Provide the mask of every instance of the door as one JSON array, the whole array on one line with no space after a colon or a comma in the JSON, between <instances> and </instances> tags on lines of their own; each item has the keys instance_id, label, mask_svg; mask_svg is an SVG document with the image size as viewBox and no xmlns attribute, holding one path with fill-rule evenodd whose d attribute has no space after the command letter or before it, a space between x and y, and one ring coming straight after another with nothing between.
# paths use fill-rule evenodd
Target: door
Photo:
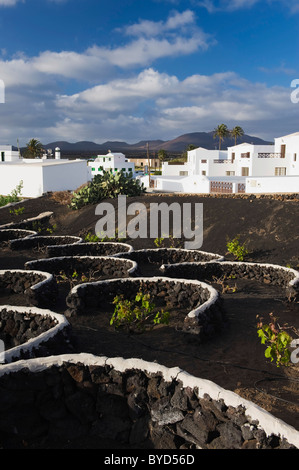
<instances>
[{"instance_id":1,"label":"door","mask_svg":"<svg viewBox=\"0 0 299 470\"><path fill-rule=\"evenodd\" d=\"M283 144L281 146L281 158L285 158L286 150L286 146L287 145Z\"/></svg>"}]
</instances>

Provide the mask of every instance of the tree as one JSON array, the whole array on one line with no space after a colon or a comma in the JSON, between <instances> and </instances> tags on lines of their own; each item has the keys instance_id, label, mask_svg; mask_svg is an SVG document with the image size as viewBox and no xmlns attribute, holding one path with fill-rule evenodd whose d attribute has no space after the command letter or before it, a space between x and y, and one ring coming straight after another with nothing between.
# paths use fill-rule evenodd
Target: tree
<instances>
[{"instance_id":1,"label":"tree","mask_svg":"<svg viewBox=\"0 0 299 470\"><path fill-rule=\"evenodd\" d=\"M237 142L237 138L240 137L244 135L244 130L239 126L235 126L231 131L231 136L235 138L235 146Z\"/></svg>"},{"instance_id":2,"label":"tree","mask_svg":"<svg viewBox=\"0 0 299 470\"><path fill-rule=\"evenodd\" d=\"M192 144L188 144L188 145L184 151L183 151L182 155L183 161L187 161L188 153L190 151L196 149L196 148L197 147Z\"/></svg>"},{"instance_id":3,"label":"tree","mask_svg":"<svg viewBox=\"0 0 299 470\"><path fill-rule=\"evenodd\" d=\"M230 132L228 128L225 124L220 124L214 131L214 138L219 138L219 150L221 150L221 144L222 140L223 140L230 135Z\"/></svg>"},{"instance_id":4,"label":"tree","mask_svg":"<svg viewBox=\"0 0 299 470\"><path fill-rule=\"evenodd\" d=\"M161 164L162 163L167 160L168 155L166 151L167 150L161 149L160 149L158 153L158 157Z\"/></svg>"},{"instance_id":5,"label":"tree","mask_svg":"<svg viewBox=\"0 0 299 470\"><path fill-rule=\"evenodd\" d=\"M39 158L42 154L43 150L41 142L36 139L32 138L27 144L24 156L26 158Z\"/></svg>"}]
</instances>

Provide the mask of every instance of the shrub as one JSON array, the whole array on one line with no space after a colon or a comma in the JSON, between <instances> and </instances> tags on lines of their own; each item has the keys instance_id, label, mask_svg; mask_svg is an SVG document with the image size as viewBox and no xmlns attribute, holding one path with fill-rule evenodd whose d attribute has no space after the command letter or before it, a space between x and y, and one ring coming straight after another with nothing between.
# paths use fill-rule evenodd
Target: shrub
<instances>
[{"instance_id":1,"label":"shrub","mask_svg":"<svg viewBox=\"0 0 299 470\"><path fill-rule=\"evenodd\" d=\"M130 332L137 330L141 332L145 331L147 329L152 329L155 325L162 324L168 324L169 320L169 312L164 312L163 310L156 312L155 309L155 304L150 302L150 295L138 292L133 302L123 298L123 296L116 296L113 302L115 309L112 317L110 321L110 325L114 325L115 328L123 328Z\"/></svg>"},{"instance_id":2,"label":"shrub","mask_svg":"<svg viewBox=\"0 0 299 470\"><path fill-rule=\"evenodd\" d=\"M239 235L232 240L227 242L227 248L229 253L233 254L236 258L237 260L242 261L243 261L248 254L249 252L245 245L245 242L242 246L239 241Z\"/></svg>"},{"instance_id":3,"label":"shrub","mask_svg":"<svg viewBox=\"0 0 299 470\"><path fill-rule=\"evenodd\" d=\"M4 206L11 203L19 202L21 198L20 197L23 186L23 181L19 181L21 182L18 184L14 190L12 190L11 194L7 196L4 196L0 195L0 207Z\"/></svg>"},{"instance_id":4,"label":"shrub","mask_svg":"<svg viewBox=\"0 0 299 470\"><path fill-rule=\"evenodd\" d=\"M264 324L261 318L258 317L257 332L262 344L268 345L265 351L265 357L272 360L270 362L276 361L277 368L281 365L288 365L290 361L291 354L288 348L291 345L292 339L288 333L282 329L278 323L278 319L270 312L270 320L269 324Z\"/></svg>"},{"instance_id":5,"label":"shrub","mask_svg":"<svg viewBox=\"0 0 299 470\"><path fill-rule=\"evenodd\" d=\"M117 197L119 195L126 195L130 197L134 196L138 196L144 192L145 190L144 186L131 176L121 172L114 174L104 171L103 175L96 175L90 183L74 192L69 207L75 210L79 209L84 206L97 203L104 199Z\"/></svg>"}]
</instances>

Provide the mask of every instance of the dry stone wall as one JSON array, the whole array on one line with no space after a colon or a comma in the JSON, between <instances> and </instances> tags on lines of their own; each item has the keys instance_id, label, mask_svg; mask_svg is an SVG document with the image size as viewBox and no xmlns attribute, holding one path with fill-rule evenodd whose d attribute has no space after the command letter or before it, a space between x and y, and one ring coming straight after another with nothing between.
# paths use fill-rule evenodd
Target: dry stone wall
<instances>
[{"instance_id":1,"label":"dry stone wall","mask_svg":"<svg viewBox=\"0 0 299 470\"><path fill-rule=\"evenodd\" d=\"M129 448L181 449L290 449L299 447L299 435L297 431L250 402L210 382L191 376L178 368L168 369L155 363L147 363L141 360L111 359L82 354L37 360L23 361L0 368L0 410L1 414L0 441L3 447L26 440L28 444L49 439L68 440L86 438L110 439Z\"/></svg>"},{"instance_id":2,"label":"dry stone wall","mask_svg":"<svg viewBox=\"0 0 299 470\"><path fill-rule=\"evenodd\" d=\"M183 277L187 279L198 279L213 280L213 278L220 278L224 276L232 278L241 278L250 279L268 284L276 285L285 289L287 297L295 299L299 296L299 272L295 270L275 265L256 263L234 262L222 261L224 262L191 263L171 264L161 266L161 271L166 275L170 277Z\"/></svg>"},{"instance_id":3,"label":"dry stone wall","mask_svg":"<svg viewBox=\"0 0 299 470\"><path fill-rule=\"evenodd\" d=\"M173 279L165 277L140 277L142 278L108 280L88 283L74 287L67 297L66 301L68 308L64 315L69 317L73 316L82 315L90 308L95 309L98 307L105 308L109 307L116 295L124 295L126 299L133 300L140 289L143 294L149 293L154 298L158 298L163 301L165 306L180 307L190 311L184 320L183 331L189 333L198 335L199 339L203 339L208 336L212 336L215 332L221 330L225 324L225 317L222 307L222 303L217 291L208 285L197 281L187 281L183 279Z\"/></svg>"},{"instance_id":4,"label":"dry stone wall","mask_svg":"<svg viewBox=\"0 0 299 470\"><path fill-rule=\"evenodd\" d=\"M45 271L54 275L64 274L71 279L75 275L80 279L84 275L85 282L94 280L98 278L122 278L136 275L138 268L137 264L133 261L120 258L107 257L103 256L71 256L67 257L62 257L48 258L27 262L25 265L26 269L32 270L38 270Z\"/></svg>"},{"instance_id":5,"label":"dry stone wall","mask_svg":"<svg viewBox=\"0 0 299 470\"><path fill-rule=\"evenodd\" d=\"M55 280L51 274L39 271L13 270L0 270L0 294L7 294L12 293L24 295L24 302L29 305L36 306L41 308L45 307L46 308L54 303L57 285Z\"/></svg>"},{"instance_id":6,"label":"dry stone wall","mask_svg":"<svg viewBox=\"0 0 299 470\"><path fill-rule=\"evenodd\" d=\"M1 362L7 363L17 361L24 358L41 357L45 357L54 354L60 354L64 352L69 352L73 350L70 344L70 325L63 315L59 315L48 310L28 307L4 306L0 306L0 338L3 342L5 354L2 351Z\"/></svg>"},{"instance_id":7,"label":"dry stone wall","mask_svg":"<svg viewBox=\"0 0 299 470\"><path fill-rule=\"evenodd\" d=\"M177 368L169 369L156 363L149 363L136 359L109 358L80 354L61 355L72 350L69 324L65 316L33 307L1 306L0 311L0 330L5 346L4 363L0 368L0 446L11 448L21 446L24 441L29 445L57 438L67 440L86 438L110 439L129 448L179 449L282 449L299 448L299 432L251 402L209 381L194 377ZM225 323L220 297L215 289L197 279L223 275L253 278L289 289L290 296L298 293L299 274L295 271L276 266L225 262L220 257L200 259L187 263L179 252L159 250L154 262L165 260L170 263L162 268L168 277L135 278L117 279L88 283L75 287L67 297L68 315L79 315L89 308L111 302L115 294L125 293L127 298L134 297L139 288L175 306L182 306L190 312L185 319L185 331L206 338ZM0 271L0 288L28 294L28 301L40 305L43 300L48 304L48 294L53 297L53 276L47 271ZM48 249L70 250L90 249L99 251L86 256L98 256L101 251L109 248L108 243L84 244L77 240L67 239L71 245L58 246L45 242ZM120 262L119 254L126 251L129 259L132 252L130 245L111 244L110 263ZM150 255L144 252L140 257ZM68 252L69 256L79 255Z\"/></svg>"},{"instance_id":8,"label":"dry stone wall","mask_svg":"<svg viewBox=\"0 0 299 470\"><path fill-rule=\"evenodd\" d=\"M76 256L112 256L118 254L127 253L133 251L132 246L124 243L102 242L91 242L87 243L82 243L74 245L52 246L48 247L48 257Z\"/></svg>"}]
</instances>

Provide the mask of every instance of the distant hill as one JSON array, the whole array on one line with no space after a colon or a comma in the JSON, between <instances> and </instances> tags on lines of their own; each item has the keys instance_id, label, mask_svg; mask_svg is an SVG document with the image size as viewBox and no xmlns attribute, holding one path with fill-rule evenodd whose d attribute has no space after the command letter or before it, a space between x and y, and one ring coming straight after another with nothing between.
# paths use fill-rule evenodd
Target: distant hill
<instances>
[{"instance_id":1,"label":"distant hill","mask_svg":"<svg viewBox=\"0 0 299 470\"><path fill-rule=\"evenodd\" d=\"M99 144L94 142L84 141L74 143L70 143L65 141L58 141L50 143L44 146L46 149L50 148L53 150L58 147L64 152L86 153L89 152L96 153L112 151L117 151L125 153L129 151L146 152L148 143L150 152L163 149L169 152L182 152L186 149L188 145L193 145L196 147L202 147L208 149L213 149L218 148L218 140L213 138L214 132L212 131L210 132L197 132L184 134L174 139L168 141L158 140L141 141L134 144L130 144L120 141L109 141ZM260 145L265 145L274 144L271 142L265 141L257 137L248 135L245 135L237 139L237 144L243 143L245 142ZM222 144L222 149L224 150L229 146L233 146L235 143L234 138L226 138Z\"/></svg>"}]
</instances>

